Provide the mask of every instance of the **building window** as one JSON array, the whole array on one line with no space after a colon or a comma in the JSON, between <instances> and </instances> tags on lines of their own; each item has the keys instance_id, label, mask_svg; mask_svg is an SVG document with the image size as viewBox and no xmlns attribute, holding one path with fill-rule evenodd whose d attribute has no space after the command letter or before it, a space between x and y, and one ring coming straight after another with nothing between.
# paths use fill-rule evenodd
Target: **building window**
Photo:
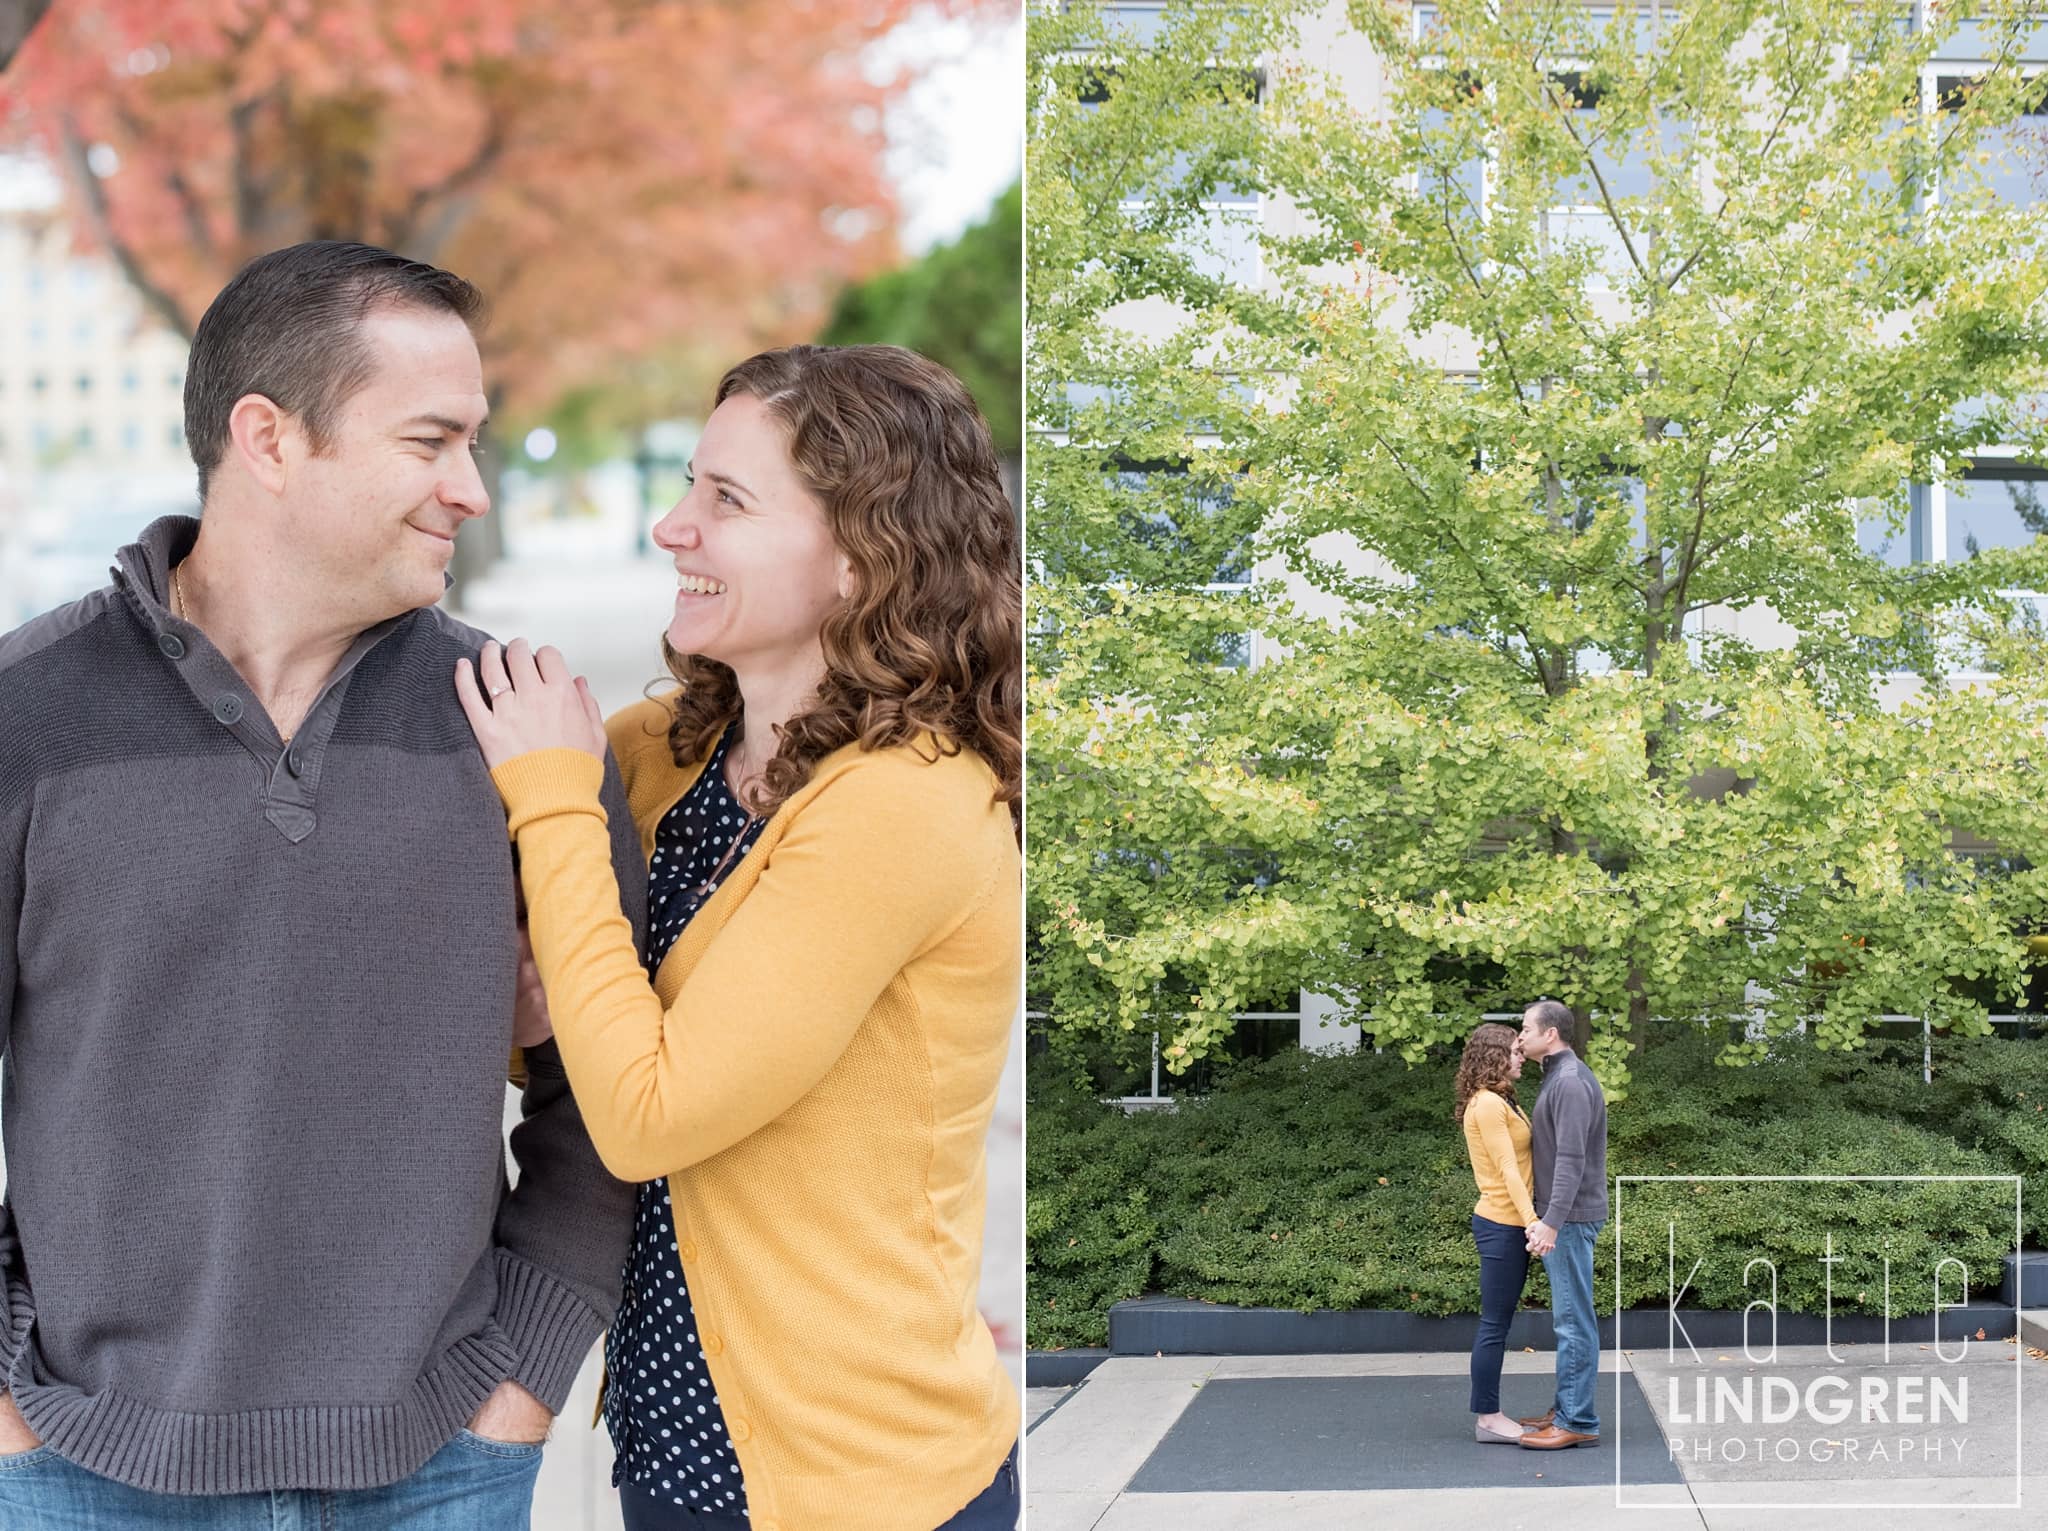
<instances>
[{"instance_id":1,"label":"building window","mask_svg":"<svg viewBox=\"0 0 2048 1531\"><path fill-rule=\"evenodd\" d=\"M168 429L168 439L170 447L173 451L183 450L185 446L185 434L181 423L173 422Z\"/></svg>"},{"instance_id":2,"label":"building window","mask_svg":"<svg viewBox=\"0 0 2048 1531\"><path fill-rule=\"evenodd\" d=\"M76 447L82 451L90 451L95 445L95 434L93 428L90 424L81 424L76 428L73 439Z\"/></svg>"},{"instance_id":3,"label":"building window","mask_svg":"<svg viewBox=\"0 0 2048 1531\"><path fill-rule=\"evenodd\" d=\"M1604 136L1599 114L1599 92L1583 74L1564 70L1552 76L1554 85L1576 103L1571 112L1572 125L1580 141L1594 145L1588 170L1561 180L1556 188L1556 200L1545 214L1543 233L1553 249L1582 246L1593 253L1592 286L1606 288L1635 274L1629 250L1647 261L1645 242L1656 214L1661 180L1681 167L1692 136L1690 123L1659 118L1656 143L1628 142L1617 153ZM1602 182L1616 206L1611 212L1601 193Z\"/></svg>"},{"instance_id":4,"label":"building window","mask_svg":"<svg viewBox=\"0 0 2048 1531\"><path fill-rule=\"evenodd\" d=\"M2042 89L2035 94L2021 115L2009 124L1984 130L1956 174L1957 190L1968 192L1986 191L2007 206L2030 207L2048 200L2048 76L2042 77ZM1944 74L1934 78L1934 98L1937 111L1956 109L1977 82L1973 76ZM1937 188L1938 201L1947 188Z\"/></svg>"},{"instance_id":5,"label":"building window","mask_svg":"<svg viewBox=\"0 0 2048 1531\"><path fill-rule=\"evenodd\" d=\"M2048 507L2044 507L2044 491L2048 491L2048 469L2011 462L1979 459L1966 469L1963 478L1944 487L1944 557L1947 562L1970 558L1987 549L2026 547L2048 530Z\"/></svg>"},{"instance_id":6,"label":"building window","mask_svg":"<svg viewBox=\"0 0 2048 1531\"><path fill-rule=\"evenodd\" d=\"M1871 516L1859 521L1857 529L1858 545L1864 553L1896 568L1929 561L1929 487L1915 484L1906 487L1907 504L1904 525L1894 530L1883 516Z\"/></svg>"},{"instance_id":7,"label":"building window","mask_svg":"<svg viewBox=\"0 0 2048 1531\"><path fill-rule=\"evenodd\" d=\"M1219 534L1219 523L1226 522L1233 500L1230 483L1197 478L1179 464L1133 465L1115 472L1114 480L1130 497L1129 507L1119 516L1129 540L1167 565L1181 564L1184 575L1190 562L1197 563L1195 589L1211 595L1244 596L1253 586L1254 568L1248 538ZM1247 668L1253 661L1253 634L1239 629L1215 634L1193 658L1224 668Z\"/></svg>"},{"instance_id":8,"label":"building window","mask_svg":"<svg viewBox=\"0 0 2048 1531\"><path fill-rule=\"evenodd\" d=\"M1180 232L1180 248L1200 275L1241 286L1254 286L1260 281L1262 266L1258 235L1261 225L1262 195L1258 189L1219 183L1206 189L1200 201L1201 223ZM1118 208L1127 219L1140 222L1159 199L1187 183L1192 170L1191 157L1184 153L1178 154L1150 184L1121 187ZM1098 109L1109 97L1117 75L1112 68L1096 76L1081 96L1084 109ZM1246 75L1220 69L1212 72L1220 81L1228 76L1246 80L1255 98L1262 87L1256 72Z\"/></svg>"},{"instance_id":9,"label":"building window","mask_svg":"<svg viewBox=\"0 0 2048 1531\"><path fill-rule=\"evenodd\" d=\"M31 375L30 384L31 390L36 396L41 397L47 394L49 383L47 375L40 372Z\"/></svg>"},{"instance_id":10,"label":"building window","mask_svg":"<svg viewBox=\"0 0 2048 1531\"><path fill-rule=\"evenodd\" d=\"M1146 3L1123 3L1119 0L1103 0L1099 7L1110 26L1130 34L1134 41L1148 47L1158 42L1164 31L1167 5L1151 0Z\"/></svg>"},{"instance_id":11,"label":"building window","mask_svg":"<svg viewBox=\"0 0 2048 1531\"><path fill-rule=\"evenodd\" d=\"M131 422L123 425L121 432L121 444L124 452L132 455L140 452L142 443L142 433L139 425Z\"/></svg>"},{"instance_id":12,"label":"building window","mask_svg":"<svg viewBox=\"0 0 2048 1531\"><path fill-rule=\"evenodd\" d=\"M92 377L90 373L81 371L75 378L76 391L82 396L89 396L92 390Z\"/></svg>"},{"instance_id":13,"label":"building window","mask_svg":"<svg viewBox=\"0 0 2048 1531\"><path fill-rule=\"evenodd\" d=\"M139 371L132 367L125 369L122 378L122 388L125 393L133 394L139 391L140 385Z\"/></svg>"}]
</instances>

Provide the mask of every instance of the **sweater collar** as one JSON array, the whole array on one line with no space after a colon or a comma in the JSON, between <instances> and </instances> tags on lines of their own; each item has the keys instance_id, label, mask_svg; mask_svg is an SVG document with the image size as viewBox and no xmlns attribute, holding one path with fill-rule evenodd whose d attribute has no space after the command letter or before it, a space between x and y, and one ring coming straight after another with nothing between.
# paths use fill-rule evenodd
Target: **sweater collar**
<instances>
[{"instance_id":1,"label":"sweater collar","mask_svg":"<svg viewBox=\"0 0 2048 1531\"><path fill-rule=\"evenodd\" d=\"M159 518L143 530L137 541L120 549L112 573L114 582L151 632L160 635L175 620L169 608L169 576L172 566L189 553L198 538L199 522L192 516L172 515Z\"/></svg>"},{"instance_id":2,"label":"sweater collar","mask_svg":"<svg viewBox=\"0 0 2048 1531\"><path fill-rule=\"evenodd\" d=\"M1576 1054L1567 1046L1542 1060L1543 1075L1547 1078L1553 1073L1561 1070L1567 1061L1576 1062Z\"/></svg>"}]
</instances>

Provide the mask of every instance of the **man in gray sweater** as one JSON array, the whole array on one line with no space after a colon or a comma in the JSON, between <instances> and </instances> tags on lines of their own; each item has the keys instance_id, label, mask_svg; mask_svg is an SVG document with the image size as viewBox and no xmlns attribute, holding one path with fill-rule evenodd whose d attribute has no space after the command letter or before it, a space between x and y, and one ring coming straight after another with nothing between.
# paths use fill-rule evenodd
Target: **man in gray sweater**
<instances>
[{"instance_id":1,"label":"man in gray sweater","mask_svg":"<svg viewBox=\"0 0 2048 1531\"><path fill-rule=\"evenodd\" d=\"M1553 1325L1557 1343L1555 1403L1547 1413L1519 1420L1527 1427L1519 1444L1530 1449L1559 1449L1597 1443L1599 1432L1597 1409L1599 1331L1593 1296L1593 1253L1599 1231L1608 1213L1606 1182L1606 1115L1604 1095L1596 1076L1573 1052L1574 1019L1569 1008L1552 999L1529 1005L1522 1018L1521 1036L1525 1057L1541 1062L1544 1077L1531 1118L1532 1200L1539 1220L1527 1230L1528 1249L1543 1258L1552 1293Z\"/></svg>"},{"instance_id":2,"label":"man in gray sweater","mask_svg":"<svg viewBox=\"0 0 2048 1531\"><path fill-rule=\"evenodd\" d=\"M480 296L452 274L361 245L317 242L258 258L224 289L196 329L184 402L204 519L164 518L121 552L111 585L0 639L0 1120L9 1180L0 1214L0 1526L323 1526L431 1531L526 1525L542 1439L617 1300L634 1199L592 1150L552 1042L525 1049L516 1189L508 1186L502 1121L518 965L514 866L503 813L450 681L456 661L485 640L437 609L458 527L488 509L472 452L487 407L475 342ZM625 915L642 926L646 870L613 766L606 787Z\"/></svg>"}]
</instances>

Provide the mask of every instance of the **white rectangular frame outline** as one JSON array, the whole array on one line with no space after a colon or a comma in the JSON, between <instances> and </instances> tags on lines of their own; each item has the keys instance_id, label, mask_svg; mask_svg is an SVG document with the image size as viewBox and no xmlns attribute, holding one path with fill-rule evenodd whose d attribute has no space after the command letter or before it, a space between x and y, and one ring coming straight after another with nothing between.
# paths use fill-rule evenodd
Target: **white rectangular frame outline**
<instances>
[{"instance_id":1,"label":"white rectangular frame outline","mask_svg":"<svg viewBox=\"0 0 2048 1531\"><path fill-rule=\"evenodd\" d=\"M1622 1183L1629 1182L1703 1183L1850 1182L2011 1183L2015 1197L2015 1238L2013 1250L2017 1263L2023 1252L2023 1176L2012 1175L1616 1175L1613 1202L1615 1230L1615 1351L1621 1353L1621 1296ZM1684 1503L1624 1504L1622 1498L1621 1410L1623 1369L1615 1368L1615 1508L1633 1510L1811 1510L1814 1505L1797 1503L1705 1503L1694 1497L1687 1482L1688 1496ZM2014 1362L2015 1498L2011 1503L1973 1505L1977 1510L2022 1510L2024 1474L2022 1416L2024 1343L2018 1343L2024 1266L2018 1266L2013 1320L2015 1328ZM1964 1507L1954 1503L1828 1503L1827 1510L1955 1509Z\"/></svg>"}]
</instances>

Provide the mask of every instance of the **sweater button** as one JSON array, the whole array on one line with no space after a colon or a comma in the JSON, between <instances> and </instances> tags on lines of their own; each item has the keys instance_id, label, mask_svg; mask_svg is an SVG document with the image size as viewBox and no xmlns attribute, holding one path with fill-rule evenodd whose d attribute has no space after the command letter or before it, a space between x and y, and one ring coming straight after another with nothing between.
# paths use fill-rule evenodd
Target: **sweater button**
<instances>
[{"instance_id":1,"label":"sweater button","mask_svg":"<svg viewBox=\"0 0 2048 1531\"><path fill-rule=\"evenodd\" d=\"M225 693L216 698L212 707L213 714L219 722L225 725L233 725L243 717L243 705L240 699L231 693Z\"/></svg>"},{"instance_id":2,"label":"sweater button","mask_svg":"<svg viewBox=\"0 0 2048 1531\"><path fill-rule=\"evenodd\" d=\"M745 1418L733 1417L728 1420L729 1434L733 1441L743 1443L750 1439L752 1432Z\"/></svg>"},{"instance_id":3,"label":"sweater button","mask_svg":"<svg viewBox=\"0 0 2048 1531\"><path fill-rule=\"evenodd\" d=\"M161 653L168 658L175 660L182 658L186 651L186 646L181 638L175 633L166 631L159 635L157 645Z\"/></svg>"},{"instance_id":4,"label":"sweater button","mask_svg":"<svg viewBox=\"0 0 2048 1531\"><path fill-rule=\"evenodd\" d=\"M297 747L293 746L288 749L285 758L286 769L294 778L303 775L303 767L302 758Z\"/></svg>"},{"instance_id":5,"label":"sweater button","mask_svg":"<svg viewBox=\"0 0 2048 1531\"><path fill-rule=\"evenodd\" d=\"M716 1356L722 1354L725 1348L722 1339L715 1334L706 1332L702 1336L702 1344L705 1354L709 1356Z\"/></svg>"},{"instance_id":6,"label":"sweater button","mask_svg":"<svg viewBox=\"0 0 2048 1531\"><path fill-rule=\"evenodd\" d=\"M679 1256L684 1263L693 1263L697 1260L699 1251L693 1241L685 1240L679 1246Z\"/></svg>"}]
</instances>

